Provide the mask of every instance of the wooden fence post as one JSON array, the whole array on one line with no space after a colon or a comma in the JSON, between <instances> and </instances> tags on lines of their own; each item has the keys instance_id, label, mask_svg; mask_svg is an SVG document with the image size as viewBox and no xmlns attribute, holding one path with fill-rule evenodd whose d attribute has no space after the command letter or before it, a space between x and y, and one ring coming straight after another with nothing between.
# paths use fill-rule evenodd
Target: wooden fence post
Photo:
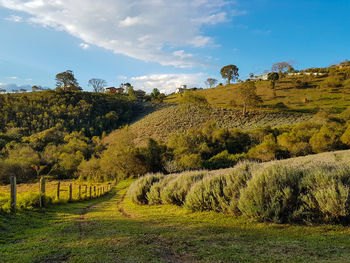
<instances>
[{"instance_id":1,"label":"wooden fence post","mask_svg":"<svg viewBox=\"0 0 350 263\"><path fill-rule=\"evenodd\" d=\"M60 182L58 182L57 185L57 194L56 195L58 201L60 197Z\"/></svg>"},{"instance_id":2,"label":"wooden fence post","mask_svg":"<svg viewBox=\"0 0 350 263\"><path fill-rule=\"evenodd\" d=\"M90 200L92 197L92 187L90 185L89 190L89 192L90 196L89 194L90 198L89 196Z\"/></svg>"},{"instance_id":3,"label":"wooden fence post","mask_svg":"<svg viewBox=\"0 0 350 263\"><path fill-rule=\"evenodd\" d=\"M69 184L69 201L72 201L72 184Z\"/></svg>"},{"instance_id":4,"label":"wooden fence post","mask_svg":"<svg viewBox=\"0 0 350 263\"><path fill-rule=\"evenodd\" d=\"M94 197L96 197L96 186L94 186Z\"/></svg>"},{"instance_id":5,"label":"wooden fence post","mask_svg":"<svg viewBox=\"0 0 350 263\"><path fill-rule=\"evenodd\" d=\"M45 178L43 177L40 178L39 189L39 203L41 209L44 205L45 193Z\"/></svg>"},{"instance_id":6,"label":"wooden fence post","mask_svg":"<svg viewBox=\"0 0 350 263\"><path fill-rule=\"evenodd\" d=\"M78 194L78 199L81 199L81 185L79 185Z\"/></svg>"},{"instance_id":7,"label":"wooden fence post","mask_svg":"<svg viewBox=\"0 0 350 263\"><path fill-rule=\"evenodd\" d=\"M85 185L85 198L87 198L87 185Z\"/></svg>"},{"instance_id":8,"label":"wooden fence post","mask_svg":"<svg viewBox=\"0 0 350 263\"><path fill-rule=\"evenodd\" d=\"M15 212L16 210L16 201L17 197L16 184L16 176L10 176L10 187L11 197L11 201L10 208L12 212Z\"/></svg>"}]
</instances>

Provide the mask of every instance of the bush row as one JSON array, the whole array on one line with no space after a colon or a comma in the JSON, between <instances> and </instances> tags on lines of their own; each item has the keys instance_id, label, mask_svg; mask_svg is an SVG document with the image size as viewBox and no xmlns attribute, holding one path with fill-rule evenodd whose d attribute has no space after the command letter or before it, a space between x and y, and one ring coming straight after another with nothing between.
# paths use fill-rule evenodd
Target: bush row
<instances>
[{"instance_id":1,"label":"bush row","mask_svg":"<svg viewBox=\"0 0 350 263\"><path fill-rule=\"evenodd\" d=\"M320 165L310 166L306 168L277 164L257 169L257 163L247 162L238 165L231 173L211 175L207 172L191 172L175 175L147 175L134 182L129 191L130 198L137 204L172 204L185 207L193 211L212 211L228 213L237 216L242 216L256 219L260 221L283 223L350 223L350 167L343 165Z\"/></svg>"}]
</instances>

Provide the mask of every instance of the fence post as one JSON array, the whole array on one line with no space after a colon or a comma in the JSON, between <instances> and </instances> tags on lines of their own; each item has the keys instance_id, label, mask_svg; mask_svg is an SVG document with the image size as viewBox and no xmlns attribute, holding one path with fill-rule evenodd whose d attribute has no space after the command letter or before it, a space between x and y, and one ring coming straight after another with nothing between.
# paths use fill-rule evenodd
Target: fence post
<instances>
[{"instance_id":1,"label":"fence post","mask_svg":"<svg viewBox=\"0 0 350 263\"><path fill-rule=\"evenodd\" d=\"M15 212L16 210L16 201L17 197L16 184L16 176L10 176L10 186L11 198L11 202L10 207L12 212Z\"/></svg>"},{"instance_id":2,"label":"fence post","mask_svg":"<svg viewBox=\"0 0 350 263\"><path fill-rule=\"evenodd\" d=\"M90 197L89 197L91 200L92 196L92 187L90 185L89 190Z\"/></svg>"},{"instance_id":3,"label":"fence post","mask_svg":"<svg viewBox=\"0 0 350 263\"><path fill-rule=\"evenodd\" d=\"M58 201L60 197L60 182L58 182L57 185L57 194L56 195Z\"/></svg>"},{"instance_id":4,"label":"fence post","mask_svg":"<svg viewBox=\"0 0 350 263\"><path fill-rule=\"evenodd\" d=\"M96 199L96 186L94 186L94 196Z\"/></svg>"},{"instance_id":5,"label":"fence post","mask_svg":"<svg viewBox=\"0 0 350 263\"><path fill-rule=\"evenodd\" d=\"M85 198L87 198L87 185L85 185Z\"/></svg>"},{"instance_id":6,"label":"fence post","mask_svg":"<svg viewBox=\"0 0 350 263\"><path fill-rule=\"evenodd\" d=\"M43 177L40 178L39 189L39 203L41 209L44 205L45 193L45 178Z\"/></svg>"},{"instance_id":7,"label":"fence post","mask_svg":"<svg viewBox=\"0 0 350 263\"><path fill-rule=\"evenodd\" d=\"M79 185L78 194L78 199L81 199L81 185Z\"/></svg>"},{"instance_id":8,"label":"fence post","mask_svg":"<svg viewBox=\"0 0 350 263\"><path fill-rule=\"evenodd\" d=\"M69 201L72 201L72 184L69 184Z\"/></svg>"}]
</instances>

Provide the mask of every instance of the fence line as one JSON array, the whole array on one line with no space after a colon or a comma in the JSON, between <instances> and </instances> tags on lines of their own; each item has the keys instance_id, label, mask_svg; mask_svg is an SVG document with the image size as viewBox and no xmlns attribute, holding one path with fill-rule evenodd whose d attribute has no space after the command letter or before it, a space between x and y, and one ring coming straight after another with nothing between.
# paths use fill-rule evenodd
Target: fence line
<instances>
[{"instance_id":1,"label":"fence line","mask_svg":"<svg viewBox=\"0 0 350 263\"><path fill-rule=\"evenodd\" d=\"M82 191L82 185L79 183L78 190L78 200L83 200L82 195L84 193L85 195L85 199L88 199L97 198L108 192L112 189L112 185L113 184L109 183L105 186L98 186L94 185L89 187L89 198L88 197L88 184L83 185L85 188L85 192ZM10 176L10 208L12 212L15 212L17 208L17 189L16 176ZM46 187L46 179L43 177L41 177L39 183L39 204L40 208L45 207ZM56 191L56 200L60 200L62 190L63 191L68 191L68 200L69 202L73 201L73 183L69 183L68 190L63 190L61 187L61 182L58 181ZM94 191L94 195L92 195L92 188ZM98 192L96 195L96 188ZM103 190L106 189L106 191Z\"/></svg>"}]
</instances>

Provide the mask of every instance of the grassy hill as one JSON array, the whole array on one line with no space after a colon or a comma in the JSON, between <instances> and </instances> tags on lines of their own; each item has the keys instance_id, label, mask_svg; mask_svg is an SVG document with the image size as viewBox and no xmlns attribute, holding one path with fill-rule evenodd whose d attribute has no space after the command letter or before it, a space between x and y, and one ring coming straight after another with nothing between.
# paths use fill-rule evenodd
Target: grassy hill
<instances>
[{"instance_id":1,"label":"grassy hill","mask_svg":"<svg viewBox=\"0 0 350 263\"><path fill-rule=\"evenodd\" d=\"M211 109L196 107L183 107L178 105L183 99L184 94L174 94L164 98L165 106L159 108L131 125L130 129L137 137L136 142L141 143L149 137L166 142L174 133L181 133L193 127L200 127L208 121L215 121L220 128L233 128L252 129L265 126L278 127L288 124L293 125L310 119L314 113L323 110L331 114L337 114L343 112L350 104L350 67L347 63L345 67L335 66L324 68L307 69L296 75L280 74L280 78L277 82L275 93L271 88L271 82L262 80L255 81L258 95L263 99L263 103L253 109L249 109L247 117L241 115L242 103L236 95L242 84L238 83L224 86L220 85L214 88L189 92L204 97L210 105ZM113 141L117 136L118 132L112 132L104 141L108 143Z\"/></svg>"},{"instance_id":2,"label":"grassy hill","mask_svg":"<svg viewBox=\"0 0 350 263\"><path fill-rule=\"evenodd\" d=\"M287 108L282 110L313 113L321 109L326 109L333 113L338 113L342 111L350 105L350 68L344 69L334 70L334 73L328 73L320 76L308 75L287 75L281 78L276 84L276 96L274 96L273 91L270 86L270 81L256 81L257 93L263 100L262 108L277 109L276 104L283 103ZM237 97L237 91L242 84L238 83L224 86L219 86L209 89L194 91L197 93L204 96L210 104L217 107L232 108L237 108L241 103ZM181 99L181 94L175 94L167 97L165 101L169 103L178 103ZM303 101L307 99L307 104Z\"/></svg>"},{"instance_id":3,"label":"grassy hill","mask_svg":"<svg viewBox=\"0 0 350 263\"><path fill-rule=\"evenodd\" d=\"M136 144L143 144L148 137L166 142L174 134L184 132L194 127L200 127L208 122L213 121L217 123L218 127L234 129L232 128L253 129L258 127L267 126L276 127L291 124L297 124L308 120L313 116L308 114L281 112L255 110L249 111L245 118L239 109L221 108L215 107L207 109L196 107L183 107L180 105L164 105L164 106L149 114L129 126L131 132L136 135ZM118 130L108 135L104 140L105 143L109 143L115 140L118 135Z\"/></svg>"}]
</instances>

